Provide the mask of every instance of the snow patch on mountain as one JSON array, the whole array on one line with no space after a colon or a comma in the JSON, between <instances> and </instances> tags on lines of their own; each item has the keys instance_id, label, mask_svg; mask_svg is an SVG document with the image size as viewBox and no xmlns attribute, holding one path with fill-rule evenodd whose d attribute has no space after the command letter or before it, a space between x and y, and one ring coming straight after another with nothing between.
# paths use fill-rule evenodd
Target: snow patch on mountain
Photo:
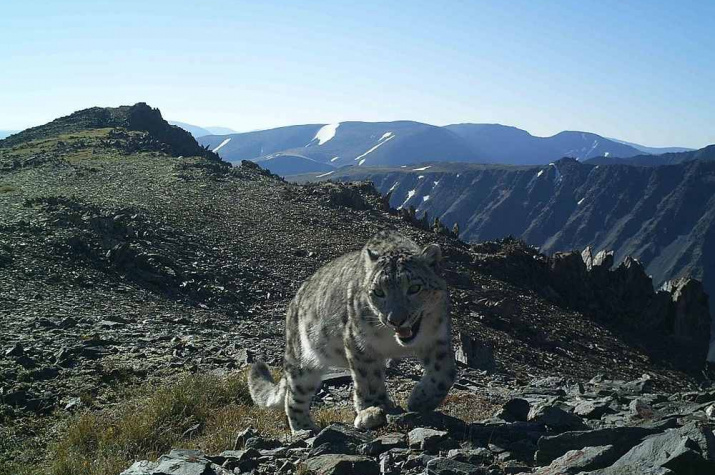
<instances>
[{"instance_id":1,"label":"snow patch on mountain","mask_svg":"<svg viewBox=\"0 0 715 475\"><path fill-rule=\"evenodd\" d=\"M319 175L316 176L316 178L320 178L328 176L334 173L334 171L329 171L329 172Z\"/></svg>"},{"instance_id":2,"label":"snow patch on mountain","mask_svg":"<svg viewBox=\"0 0 715 475\"><path fill-rule=\"evenodd\" d=\"M336 156L332 158L329 160L332 162L334 162L340 158L339 156Z\"/></svg>"},{"instance_id":3,"label":"snow patch on mountain","mask_svg":"<svg viewBox=\"0 0 715 475\"><path fill-rule=\"evenodd\" d=\"M582 157L580 158L589 158L590 154L596 149L599 143L598 140L594 140L590 150Z\"/></svg>"},{"instance_id":4,"label":"snow patch on mountain","mask_svg":"<svg viewBox=\"0 0 715 475\"><path fill-rule=\"evenodd\" d=\"M358 164L358 166L362 165L365 161L364 157L371 153L381 146L388 142L395 137L394 135L390 135L389 137L385 139L381 139L377 144L364 153L360 155L353 160L357 161L360 160Z\"/></svg>"},{"instance_id":5,"label":"snow patch on mountain","mask_svg":"<svg viewBox=\"0 0 715 475\"><path fill-rule=\"evenodd\" d=\"M211 151L215 153L231 141L231 138L226 138L228 139L223 140L217 147Z\"/></svg>"},{"instance_id":6,"label":"snow patch on mountain","mask_svg":"<svg viewBox=\"0 0 715 475\"><path fill-rule=\"evenodd\" d=\"M337 129L340 125L340 123L334 123L325 125L319 129L313 139L306 147L312 144L316 140L318 140L318 146L322 145L334 138L336 134Z\"/></svg>"},{"instance_id":7,"label":"snow patch on mountain","mask_svg":"<svg viewBox=\"0 0 715 475\"><path fill-rule=\"evenodd\" d=\"M414 189L409 191L406 198L402 204L397 208L398 210L403 208L407 203L414 195L416 193L416 189Z\"/></svg>"},{"instance_id":8,"label":"snow patch on mountain","mask_svg":"<svg viewBox=\"0 0 715 475\"><path fill-rule=\"evenodd\" d=\"M430 166L424 166L426 167L416 168L412 170L414 171L424 171L432 167Z\"/></svg>"},{"instance_id":9,"label":"snow patch on mountain","mask_svg":"<svg viewBox=\"0 0 715 475\"><path fill-rule=\"evenodd\" d=\"M555 171L554 184L555 184L559 183L562 179L562 175L558 167L555 163L552 162L548 165L554 167Z\"/></svg>"}]
</instances>

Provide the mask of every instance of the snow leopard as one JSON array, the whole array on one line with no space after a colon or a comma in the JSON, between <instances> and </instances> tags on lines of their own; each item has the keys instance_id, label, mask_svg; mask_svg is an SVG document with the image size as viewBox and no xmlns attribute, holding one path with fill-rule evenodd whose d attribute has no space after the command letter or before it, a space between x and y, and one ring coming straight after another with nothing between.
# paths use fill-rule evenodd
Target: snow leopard
<instances>
[{"instance_id":1,"label":"snow leopard","mask_svg":"<svg viewBox=\"0 0 715 475\"><path fill-rule=\"evenodd\" d=\"M357 429L371 429L386 423L386 415L397 408L388 395L385 383L386 360L395 358L417 357L423 365L423 375L410 394L407 404L408 411L424 412L433 410L443 401L454 382L457 374L451 339L451 325L449 296L446 283L440 272L442 252L438 244L430 244L422 248L405 236L394 231L382 231L373 236L361 250L346 254L326 264L302 284L287 309L285 331L286 340L282 378L276 383L264 361L257 361L249 370L249 389L253 400L258 406L284 408L292 432L316 430L316 426L310 414L311 401L321 384L321 377L331 368L349 368L354 385L353 400L356 415L354 424Z\"/></svg>"}]
</instances>

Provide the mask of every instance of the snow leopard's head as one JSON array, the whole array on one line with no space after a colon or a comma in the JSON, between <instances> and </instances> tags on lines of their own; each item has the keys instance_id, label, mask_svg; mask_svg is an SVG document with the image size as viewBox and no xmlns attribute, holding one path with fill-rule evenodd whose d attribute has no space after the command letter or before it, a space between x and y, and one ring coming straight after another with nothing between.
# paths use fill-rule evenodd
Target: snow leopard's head
<instances>
[{"instance_id":1,"label":"snow leopard's head","mask_svg":"<svg viewBox=\"0 0 715 475\"><path fill-rule=\"evenodd\" d=\"M393 331L397 342L404 347L413 343L421 333L435 327L436 322L429 322L433 319L445 318L443 309L446 301L446 283L439 273L439 268L442 257L440 247L436 244L431 244L421 249L413 242L400 234L387 232L378 234L367 243L363 250L364 259L366 263L367 276L365 289L371 309L379 317L379 323Z\"/></svg>"}]
</instances>

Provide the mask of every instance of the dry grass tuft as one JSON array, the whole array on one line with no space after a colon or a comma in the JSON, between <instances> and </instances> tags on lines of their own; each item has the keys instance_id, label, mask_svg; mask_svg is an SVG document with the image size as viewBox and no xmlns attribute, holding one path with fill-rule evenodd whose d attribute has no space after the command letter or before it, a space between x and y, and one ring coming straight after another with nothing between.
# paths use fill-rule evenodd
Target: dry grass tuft
<instances>
[{"instance_id":1,"label":"dry grass tuft","mask_svg":"<svg viewBox=\"0 0 715 475\"><path fill-rule=\"evenodd\" d=\"M250 400L245 373L228 377L205 375L184 376L176 382L128 399L114 407L94 412L88 411L71 419L52 448L50 459L50 474L55 475L116 475L137 460L146 459L153 460L173 448L196 448L212 455L233 448L236 433L252 425L264 436L276 438L290 434L283 411L258 408ZM349 406L331 407L315 408L313 415L321 428L333 422L351 423L355 415Z\"/></svg>"},{"instance_id":2,"label":"dry grass tuft","mask_svg":"<svg viewBox=\"0 0 715 475\"><path fill-rule=\"evenodd\" d=\"M287 428L278 414L253 406L249 394L245 374L228 377L205 375L185 376L174 383L127 400L111 408L95 412L86 412L72 419L52 449L50 470L53 475L106 475L119 473L135 460L155 458L174 447L197 448L213 453L232 448L235 433L250 425L267 435L283 434Z\"/></svg>"},{"instance_id":3,"label":"dry grass tuft","mask_svg":"<svg viewBox=\"0 0 715 475\"><path fill-rule=\"evenodd\" d=\"M481 396L463 392L454 392L448 395L438 410L446 414L460 419L468 423L480 421L491 417L500 406L500 403L488 400Z\"/></svg>"}]
</instances>

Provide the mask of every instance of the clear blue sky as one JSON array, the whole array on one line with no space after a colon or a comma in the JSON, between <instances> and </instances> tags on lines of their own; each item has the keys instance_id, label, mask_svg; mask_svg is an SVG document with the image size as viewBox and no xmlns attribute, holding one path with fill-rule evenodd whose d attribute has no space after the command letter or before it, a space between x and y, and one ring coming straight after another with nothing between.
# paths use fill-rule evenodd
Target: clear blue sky
<instances>
[{"instance_id":1,"label":"clear blue sky","mask_svg":"<svg viewBox=\"0 0 715 475\"><path fill-rule=\"evenodd\" d=\"M89 106L114 106L144 101L162 110L165 118L206 126L221 125L244 131L298 123L323 123L350 120L383 120L410 119L439 125L460 122L495 122L517 126L540 136L564 130L584 130L648 145L704 146L715 141L715 1L601 0L544 1L528 0L490 1L275 1L83 0L6 1L0 3L0 129L17 129L35 125Z\"/></svg>"}]
</instances>

